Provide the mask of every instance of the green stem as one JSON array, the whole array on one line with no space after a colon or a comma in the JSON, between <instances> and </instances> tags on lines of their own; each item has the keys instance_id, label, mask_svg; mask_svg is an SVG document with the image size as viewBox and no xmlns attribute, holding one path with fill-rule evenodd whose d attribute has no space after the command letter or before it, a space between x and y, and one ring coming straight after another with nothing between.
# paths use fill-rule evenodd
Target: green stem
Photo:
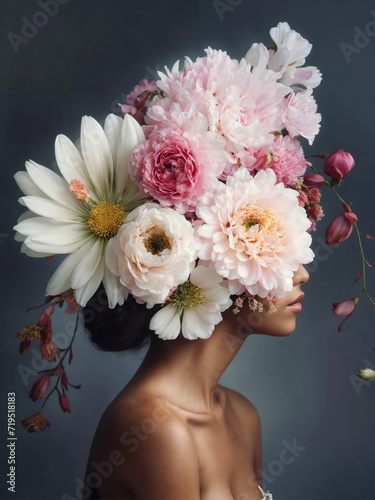
<instances>
[{"instance_id":1,"label":"green stem","mask_svg":"<svg viewBox=\"0 0 375 500\"><path fill-rule=\"evenodd\" d=\"M65 358L70 351L75 338L78 327L79 313L79 309L77 312L75 326L74 332L70 342L58 364L55 368L57 370L62 364ZM62 375L62 370L58 376L55 386L53 388L46 397L39 411L41 412L41 411L52 394L52 393L56 391Z\"/></svg>"},{"instance_id":2,"label":"green stem","mask_svg":"<svg viewBox=\"0 0 375 500\"><path fill-rule=\"evenodd\" d=\"M371 297L368 292L366 288L366 259L365 259L363 247L361 239L361 234L359 231L358 226L355 221L353 224L356 232L360 250L362 262L362 271L363 287L357 297L358 299L363 292L374 307L375 305L375 301ZM345 205L349 206L341 196L337 192L333 186L331 186L329 182L325 179L325 184L329 186L329 187L340 201ZM311 165L312 170L317 174L322 175ZM314 156L316 157L324 158L324 156L318 156Z\"/></svg>"}]
</instances>

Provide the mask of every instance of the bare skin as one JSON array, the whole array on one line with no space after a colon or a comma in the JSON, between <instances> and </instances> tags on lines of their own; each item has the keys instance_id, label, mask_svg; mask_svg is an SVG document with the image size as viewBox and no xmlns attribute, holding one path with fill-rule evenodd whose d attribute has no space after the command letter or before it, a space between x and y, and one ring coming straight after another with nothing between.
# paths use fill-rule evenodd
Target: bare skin
<instances>
[{"instance_id":1,"label":"bare skin","mask_svg":"<svg viewBox=\"0 0 375 500\"><path fill-rule=\"evenodd\" d=\"M218 384L219 379L238 351L248 335L252 333L285 336L294 332L298 307L289 305L302 295L301 287L309 278L307 271L301 265L294 277L293 290L280 299L276 312L270 315L250 312L245 306L237 316L229 309L223 315L223 319L209 339L190 341L182 337L170 342L154 338L145 359L136 374L104 412L95 435L90 453L86 474L87 494L82 497L87 500L96 486L101 499L194 500L260 500L262 496L258 487L261 483L261 432L259 416L254 406L243 396Z\"/></svg>"}]
</instances>

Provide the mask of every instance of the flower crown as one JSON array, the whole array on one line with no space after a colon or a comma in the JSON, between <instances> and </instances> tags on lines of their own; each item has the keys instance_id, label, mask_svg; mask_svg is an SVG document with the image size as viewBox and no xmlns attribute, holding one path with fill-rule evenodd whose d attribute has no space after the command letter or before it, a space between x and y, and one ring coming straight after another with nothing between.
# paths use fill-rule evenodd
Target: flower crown
<instances>
[{"instance_id":1,"label":"flower crown","mask_svg":"<svg viewBox=\"0 0 375 500\"><path fill-rule=\"evenodd\" d=\"M63 411L70 411L66 390L69 385L63 362L68 353L71 362L72 341L66 349L57 349L52 342L51 316L55 305L69 304L67 312L74 312L86 305L102 283L111 309L124 303L129 295L149 309L161 305L151 320L150 329L163 339L174 339L180 334L189 339L208 338L222 318L222 313L232 305L231 296L235 295L234 313L238 311L246 297L251 309L275 310L276 300L292 289L293 275L300 265L313 261L310 232L323 215L319 187L327 183L335 193L335 187L355 164L350 154L339 150L325 159L325 173L333 179L329 182L305 159L300 137L312 144L320 126L321 116L312 93L322 80L319 70L304 63L313 46L286 23L280 23L269 31L273 42L270 48L256 42L239 62L220 50L206 49L206 55L193 61L187 58L181 71L177 62L170 71L159 72L159 82L141 81L127 97L128 104L120 105L124 117L108 114L103 127L92 117L83 116L79 143L75 144L60 134L55 143L56 160L62 177L33 161L26 162L26 172L18 172L14 177L25 195L19 202L28 208L15 227L17 239L22 242L21 252L33 257L50 257L57 254L69 254L53 274L47 286L47 306L35 324L22 329L16 336L21 340L20 353L26 353L34 339L40 339L41 356L59 364L38 376L30 393L31 400L41 399L47 392L51 377L57 376L55 388ZM344 202L344 214L335 219L327 230L327 242L332 245L347 238L356 224L356 217ZM22 422L30 432L41 430L50 424L40 412ZM341 302L333 312L341 316L346 306ZM309 166L315 173L305 174ZM354 310L358 297L351 301Z\"/></svg>"}]
</instances>

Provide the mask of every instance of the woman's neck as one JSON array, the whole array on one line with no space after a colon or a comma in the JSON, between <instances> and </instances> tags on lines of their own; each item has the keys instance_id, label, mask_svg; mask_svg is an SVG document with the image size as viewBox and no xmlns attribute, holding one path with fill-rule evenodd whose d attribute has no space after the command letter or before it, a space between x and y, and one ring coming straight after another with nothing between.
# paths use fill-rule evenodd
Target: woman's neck
<instances>
[{"instance_id":1,"label":"woman's neck","mask_svg":"<svg viewBox=\"0 0 375 500\"><path fill-rule=\"evenodd\" d=\"M217 385L220 378L242 345L244 339L235 334L228 333L228 328L225 328L225 322L222 322L215 330L209 339L187 340L180 335L176 340L166 341L156 338L152 339L150 348L141 366L133 379L132 383L145 382L153 393L163 392L171 402L182 408L202 413L207 412L211 413L217 402L218 389Z\"/></svg>"}]
</instances>

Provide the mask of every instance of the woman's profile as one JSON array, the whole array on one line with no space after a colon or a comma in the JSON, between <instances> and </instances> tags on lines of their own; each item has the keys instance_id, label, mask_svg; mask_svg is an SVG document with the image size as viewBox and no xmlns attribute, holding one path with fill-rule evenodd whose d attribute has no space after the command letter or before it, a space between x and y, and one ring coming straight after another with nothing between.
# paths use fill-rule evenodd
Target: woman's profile
<instances>
[{"instance_id":1,"label":"woman's profile","mask_svg":"<svg viewBox=\"0 0 375 500\"><path fill-rule=\"evenodd\" d=\"M302 264L293 276L293 289L280 300L275 313L253 312L243 307L237 316L229 309L208 340L199 339L193 342L181 337L172 342L163 341L153 335L148 353L137 373L106 410L100 422L91 448L86 475L88 483L85 498L164 499L193 499L252 500L271 497L260 493L262 462L260 420L256 409L244 396L217 383L247 337L242 326L246 323L249 336L257 324L256 332L260 334L286 336L294 331L304 294L301 287L310 278ZM111 347L104 331L106 322L93 326L93 340L99 344L106 341L105 349L116 349L119 342L117 337ZM136 319L147 330L147 322L142 316ZM123 333L125 338L128 323L122 319Z\"/></svg>"}]
</instances>

